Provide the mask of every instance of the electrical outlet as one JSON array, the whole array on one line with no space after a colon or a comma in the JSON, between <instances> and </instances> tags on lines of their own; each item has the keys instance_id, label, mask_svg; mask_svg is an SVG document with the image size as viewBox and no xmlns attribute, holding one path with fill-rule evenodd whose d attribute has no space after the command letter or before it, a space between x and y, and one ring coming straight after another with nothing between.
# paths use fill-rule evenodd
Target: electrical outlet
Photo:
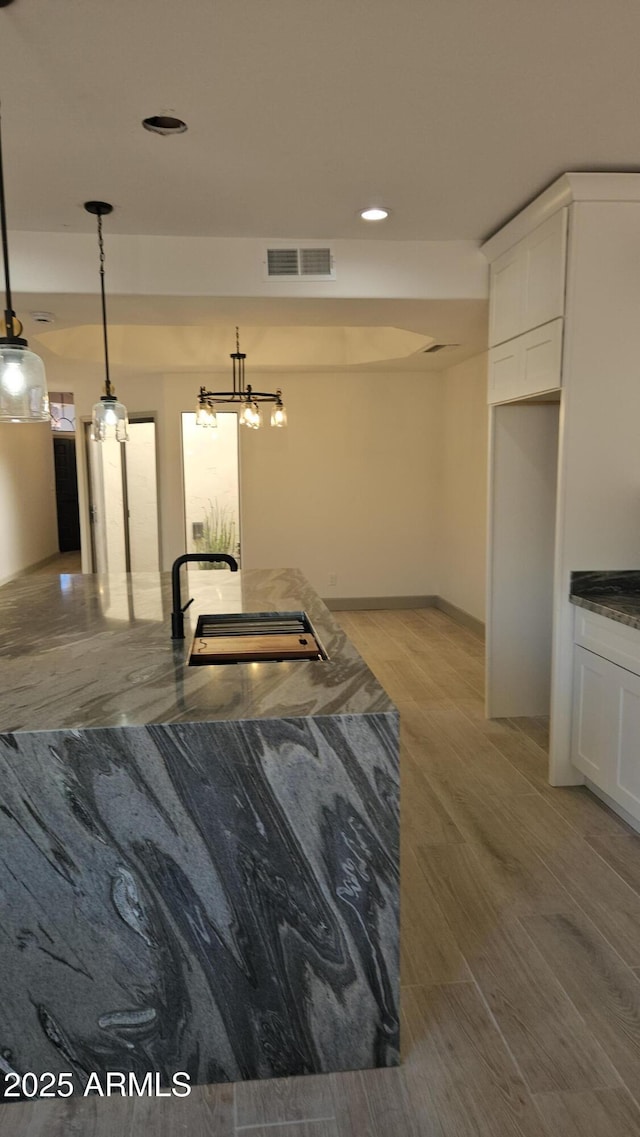
<instances>
[{"instance_id":1,"label":"electrical outlet","mask_svg":"<svg viewBox=\"0 0 640 1137\"><path fill-rule=\"evenodd\" d=\"M335 587L337 584L337 575L334 571L328 574L328 583L329 587Z\"/></svg>"}]
</instances>

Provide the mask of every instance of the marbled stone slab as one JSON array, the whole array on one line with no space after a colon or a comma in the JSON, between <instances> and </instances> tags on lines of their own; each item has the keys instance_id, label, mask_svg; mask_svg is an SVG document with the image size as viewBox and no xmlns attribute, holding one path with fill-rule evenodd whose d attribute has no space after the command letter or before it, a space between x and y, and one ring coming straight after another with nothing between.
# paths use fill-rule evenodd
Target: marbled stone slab
<instances>
[{"instance_id":1,"label":"marbled stone slab","mask_svg":"<svg viewBox=\"0 0 640 1137\"><path fill-rule=\"evenodd\" d=\"M78 1089L91 1071L161 1071L167 1082L175 1071L187 1071L195 1082L210 1082L396 1064L398 1058L398 724L394 710L382 713L82 730L28 731L0 736L0 907L0 1069L73 1072ZM338 672L336 697L346 689Z\"/></svg>"},{"instance_id":2,"label":"marbled stone slab","mask_svg":"<svg viewBox=\"0 0 640 1137\"><path fill-rule=\"evenodd\" d=\"M183 584L184 598L195 597L186 614L185 641L173 642L170 637L171 590L169 574L121 574L105 577L85 575L24 578L0 588L0 731L47 730L160 723L388 712L394 706L322 602L297 570L246 570L233 575L226 571L191 572ZM192 668L185 666L199 613L306 610L330 659L326 661L295 661Z\"/></svg>"},{"instance_id":3,"label":"marbled stone slab","mask_svg":"<svg viewBox=\"0 0 640 1137\"><path fill-rule=\"evenodd\" d=\"M640 570L610 571L575 571L571 575L570 598L572 603L631 627L640 628Z\"/></svg>"}]
</instances>

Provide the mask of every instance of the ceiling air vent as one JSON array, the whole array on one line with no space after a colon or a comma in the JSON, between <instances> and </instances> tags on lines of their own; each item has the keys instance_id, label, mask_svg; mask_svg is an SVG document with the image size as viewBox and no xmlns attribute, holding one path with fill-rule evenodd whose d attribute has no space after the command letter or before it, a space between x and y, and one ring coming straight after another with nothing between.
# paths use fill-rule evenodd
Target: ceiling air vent
<instances>
[{"instance_id":1,"label":"ceiling air vent","mask_svg":"<svg viewBox=\"0 0 640 1137\"><path fill-rule=\"evenodd\" d=\"M423 354L434 354L439 352L443 350L452 349L459 347L461 345L452 343L450 344L440 344L436 343L424 350Z\"/></svg>"},{"instance_id":2,"label":"ceiling air vent","mask_svg":"<svg viewBox=\"0 0 640 1137\"><path fill-rule=\"evenodd\" d=\"M286 278L312 281L335 280L335 274L331 249L327 247L277 247L267 249L266 264L266 275L268 279Z\"/></svg>"}]
</instances>

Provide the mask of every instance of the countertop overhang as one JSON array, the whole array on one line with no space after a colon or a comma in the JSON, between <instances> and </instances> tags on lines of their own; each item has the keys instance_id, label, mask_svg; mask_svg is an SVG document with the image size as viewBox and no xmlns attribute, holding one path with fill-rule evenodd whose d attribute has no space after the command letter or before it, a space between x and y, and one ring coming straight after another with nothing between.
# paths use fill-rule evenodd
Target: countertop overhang
<instances>
[{"instance_id":1,"label":"countertop overhang","mask_svg":"<svg viewBox=\"0 0 640 1137\"><path fill-rule=\"evenodd\" d=\"M395 711L393 704L300 571L293 569L190 572L183 596L195 598L185 614L185 641L170 640L171 582L169 573L27 576L0 588L0 732L120 727L182 722L386 713ZM323 661L265 662L189 669L187 659L199 614L253 611L306 610L330 659Z\"/></svg>"},{"instance_id":2,"label":"countertop overhang","mask_svg":"<svg viewBox=\"0 0 640 1137\"><path fill-rule=\"evenodd\" d=\"M640 570L628 570L616 571L598 570L596 571L576 571L571 574L570 599L571 603L605 617L632 627L640 629Z\"/></svg>"}]
</instances>

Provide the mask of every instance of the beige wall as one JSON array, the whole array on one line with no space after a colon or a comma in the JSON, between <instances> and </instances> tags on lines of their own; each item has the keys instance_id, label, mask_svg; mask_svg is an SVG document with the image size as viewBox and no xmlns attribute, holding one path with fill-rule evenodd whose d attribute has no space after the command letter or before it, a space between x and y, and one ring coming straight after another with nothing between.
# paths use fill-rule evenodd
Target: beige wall
<instances>
[{"instance_id":1,"label":"beige wall","mask_svg":"<svg viewBox=\"0 0 640 1137\"><path fill-rule=\"evenodd\" d=\"M346 597L419 595L435 592L438 573L437 515L439 448L439 406L438 379L423 374L371 373L285 373L277 377L284 389L289 418L287 430L240 431L243 566L248 567L299 566L322 596ZM212 376L165 376L162 404L164 449L163 474L163 525L165 568L184 548L180 470L179 411L192 409L199 382L212 382ZM329 586L329 574L336 575L336 586ZM215 382L224 384L226 377L216 376Z\"/></svg>"},{"instance_id":2,"label":"beige wall","mask_svg":"<svg viewBox=\"0 0 640 1137\"><path fill-rule=\"evenodd\" d=\"M321 595L328 598L440 595L478 618L484 619L486 452L486 356L479 356L445 372L341 372L262 374L261 385L283 384L290 421L286 431L240 432L243 560L245 567L295 565L301 567ZM228 374L148 376L117 378L117 393L131 410L155 413L158 427L162 560L165 570L185 548L179 412L193 409L200 382L224 387ZM101 371L47 360L50 387L74 390L78 414L86 416L100 391ZM89 549L84 492L84 447L78 444L84 547ZM330 574L336 574L336 585L329 585Z\"/></svg>"},{"instance_id":3,"label":"beige wall","mask_svg":"<svg viewBox=\"0 0 640 1137\"><path fill-rule=\"evenodd\" d=\"M442 550L438 593L441 597L482 621L485 615L486 540L487 406L486 402L487 358L484 352L442 374L442 448L440 529Z\"/></svg>"},{"instance_id":4,"label":"beige wall","mask_svg":"<svg viewBox=\"0 0 640 1137\"><path fill-rule=\"evenodd\" d=\"M245 565L299 564L322 597L372 597L434 594L439 574L437 525L440 449L439 422L439 379L426 374L334 373L283 376L290 424L286 431L269 430L243 440L242 469ZM335 587L329 584L330 573L337 577Z\"/></svg>"},{"instance_id":5,"label":"beige wall","mask_svg":"<svg viewBox=\"0 0 640 1137\"><path fill-rule=\"evenodd\" d=\"M58 550L52 434L47 424L2 424L0 431L0 582L4 582L25 569L55 554Z\"/></svg>"}]
</instances>

